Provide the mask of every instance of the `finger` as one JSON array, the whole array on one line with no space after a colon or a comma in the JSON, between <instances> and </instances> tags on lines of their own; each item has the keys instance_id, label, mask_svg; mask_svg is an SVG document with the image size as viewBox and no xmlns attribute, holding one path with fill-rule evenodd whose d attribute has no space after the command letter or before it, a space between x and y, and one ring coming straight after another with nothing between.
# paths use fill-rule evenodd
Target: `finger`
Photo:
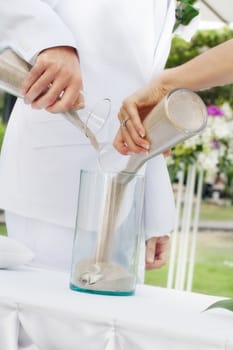
<instances>
[{"instance_id":1,"label":"finger","mask_svg":"<svg viewBox=\"0 0 233 350\"><path fill-rule=\"evenodd\" d=\"M139 136L139 135L131 119L127 119L129 120L126 120L125 126L131 138L135 145L139 146L148 151L150 149L150 145L149 141Z\"/></svg>"},{"instance_id":2,"label":"finger","mask_svg":"<svg viewBox=\"0 0 233 350\"><path fill-rule=\"evenodd\" d=\"M32 86L44 72L46 68L41 65L35 65L35 66L31 68L30 72L28 73L26 77L22 83L21 88L21 92L24 97Z\"/></svg>"},{"instance_id":3,"label":"finger","mask_svg":"<svg viewBox=\"0 0 233 350\"><path fill-rule=\"evenodd\" d=\"M27 92L24 98L25 103L28 104L32 104L34 109L35 108L44 108L48 103L49 102L45 103L45 102L49 97L50 101L49 100L50 105L53 101L51 101L53 94L56 89L55 85L51 84L52 79L52 75L48 74L48 72L47 72L43 74L38 78L38 79L30 88ZM56 99L59 93L58 91L57 94L54 98L54 100Z\"/></svg>"},{"instance_id":4,"label":"finger","mask_svg":"<svg viewBox=\"0 0 233 350\"><path fill-rule=\"evenodd\" d=\"M146 270L150 270L160 268L165 265L166 261L166 259L157 259L152 263L146 263Z\"/></svg>"},{"instance_id":5,"label":"finger","mask_svg":"<svg viewBox=\"0 0 233 350\"><path fill-rule=\"evenodd\" d=\"M66 83L61 81L62 80L57 80L50 84L49 88L38 96L31 104L33 108L38 109L46 108L53 105L55 103L60 99L61 99L64 93L64 91L66 87ZM34 84L35 88L36 88L39 83L39 81ZM46 82L52 80L48 78Z\"/></svg>"},{"instance_id":6,"label":"finger","mask_svg":"<svg viewBox=\"0 0 233 350\"><path fill-rule=\"evenodd\" d=\"M142 138L145 137L146 133L145 129L140 118L136 104L132 102L128 99L128 100L123 101L122 108L122 112L123 114L127 114L130 119L132 122L136 131Z\"/></svg>"},{"instance_id":7,"label":"finger","mask_svg":"<svg viewBox=\"0 0 233 350\"><path fill-rule=\"evenodd\" d=\"M154 263L155 259L156 248L157 238L158 237L152 237L146 241L146 262L147 264L151 264Z\"/></svg>"},{"instance_id":8,"label":"finger","mask_svg":"<svg viewBox=\"0 0 233 350\"><path fill-rule=\"evenodd\" d=\"M128 131L126 127L121 127L122 139L123 137L124 143L126 143L128 146L128 148L130 152L139 153L139 154L142 153L144 154L148 152L148 150L134 143L134 142L131 137L131 136Z\"/></svg>"},{"instance_id":9,"label":"finger","mask_svg":"<svg viewBox=\"0 0 233 350\"><path fill-rule=\"evenodd\" d=\"M78 110L79 109L83 109L85 106L85 98L83 92L83 86L82 81L80 77L77 77L71 81L64 82L67 84L63 87L62 83L64 78L59 80L56 80L52 87L55 98L57 94L57 96L51 104L47 104L46 110L52 113L62 113L72 109Z\"/></svg>"},{"instance_id":10,"label":"finger","mask_svg":"<svg viewBox=\"0 0 233 350\"><path fill-rule=\"evenodd\" d=\"M74 102L75 101L78 99L79 93L73 89L72 86L70 86L65 89L64 88L64 93L63 93L61 98L57 98L52 105L50 105L45 109L48 111L52 113L60 113L65 112L73 108Z\"/></svg>"},{"instance_id":11,"label":"finger","mask_svg":"<svg viewBox=\"0 0 233 350\"><path fill-rule=\"evenodd\" d=\"M73 104L72 109L79 110L77 109L81 109L85 107L85 101L84 94L80 91L82 90L82 86L81 85L81 90L80 90L77 98Z\"/></svg>"},{"instance_id":12,"label":"finger","mask_svg":"<svg viewBox=\"0 0 233 350\"><path fill-rule=\"evenodd\" d=\"M129 115L125 113L124 109L121 109L120 113L119 113L118 117L120 121L124 120L127 122L121 126L121 134L122 138L127 145L130 151L136 153L146 153L148 150L148 148L145 149L145 148L141 146L140 143L143 144L144 140L139 137L141 136L138 136L132 124L131 125L131 132L134 133L134 138L138 140L137 141L139 144L135 143L128 129L127 124L130 123L130 119ZM148 147L147 145L145 146Z\"/></svg>"},{"instance_id":13,"label":"finger","mask_svg":"<svg viewBox=\"0 0 233 350\"><path fill-rule=\"evenodd\" d=\"M54 80L54 74L53 70L47 70L37 78L30 87L27 91L28 92L24 95L24 99L25 103L29 104L33 104L34 102L33 108L45 108L49 103L51 104L57 97L62 90L65 86L65 82L62 82L62 80L58 78L55 83ZM64 84L60 87L57 82ZM46 102L48 97L50 102ZM53 96L54 91L55 92L55 96ZM58 90L56 93L56 89Z\"/></svg>"},{"instance_id":14,"label":"finger","mask_svg":"<svg viewBox=\"0 0 233 350\"><path fill-rule=\"evenodd\" d=\"M129 149L127 144L125 143L123 138L122 137L121 129L119 129L113 143L113 145L119 153L124 154L122 155L127 155L129 153Z\"/></svg>"}]
</instances>

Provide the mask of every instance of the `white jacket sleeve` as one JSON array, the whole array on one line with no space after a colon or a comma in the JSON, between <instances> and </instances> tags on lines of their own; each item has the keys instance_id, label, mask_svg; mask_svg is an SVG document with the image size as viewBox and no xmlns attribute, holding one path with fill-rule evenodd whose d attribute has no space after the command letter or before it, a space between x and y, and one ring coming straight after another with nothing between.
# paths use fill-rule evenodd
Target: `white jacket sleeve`
<instances>
[{"instance_id":1,"label":"white jacket sleeve","mask_svg":"<svg viewBox=\"0 0 233 350\"><path fill-rule=\"evenodd\" d=\"M165 159L163 155L160 155L148 161L146 166L145 187L144 219L144 223L145 237L147 239L152 237L157 236L169 235L174 228L175 218L175 208L173 191L170 180L169 174L167 168Z\"/></svg>"},{"instance_id":2,"label":"white jacket sleeve","mask_svg":"<svg viewBox=\"0 0 233 350\"><path fill-rule=\"evenodd\" d=\"M145 192L144 215L144 222L145 238L147 239L156 236L167 235L173 231L175 220L175 209L173 192L164 156L161 155L151 159L147 162L145 178ZM171 45L172 31L175 19L175 1L171 0L168 3L167 17L165 21L161 35L155 51L154 62L152 72L152 76L156 76L163 68L169 53L170 45Z\"/></svg>"},{"instance_id":3,"label":"white jacket sleeve","mask_svg":"<svg viewBox=\"0 0 233 350\"><path fill-rule=\"evenodd\" d=\"M73 35L56 12L55 13L54 6L57 0L46 0L42 1L38 0L9 0L1 2L0 11L0 50L10 47L23 58L28 62L32 63L37 54L42 50L49 47L60 46L62 45L75 47L75 41Z\"/></svg>"}]
</instances>

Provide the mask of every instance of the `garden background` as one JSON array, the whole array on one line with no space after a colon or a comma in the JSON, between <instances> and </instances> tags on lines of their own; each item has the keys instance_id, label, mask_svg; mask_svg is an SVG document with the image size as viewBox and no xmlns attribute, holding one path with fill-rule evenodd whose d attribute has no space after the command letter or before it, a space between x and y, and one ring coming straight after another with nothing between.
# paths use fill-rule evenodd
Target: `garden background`
<instances>
[{"instance_id":1,"label":"garden background","mask_svg":"<svg viewBox=\"0 0 233 350\"><path fill-rule=\"evenodd\" d=\"M203 134L177 146L173 149L168 164L170 175L174 185L181 163L187 168L189 164L194 163L204 168L204 180L198 232L192 291L221 296L233 297L233 136L233 84L200 92L199 94L204 101L208 109L209 128ZM187 61L208 49L217 45L233 37L233 30L226 26L216 30L199 30L189 43L178 36L174 37L170 54L167 63L168 68L176 66ZM166 286L168 270L168 264L158 271L147 271L146 276L146 283L151 284ZM209 175L215 180L219 173L224 182L222 190L212 184L212 190L209 194L205 193Z\"/></svg>"}]
</instances>

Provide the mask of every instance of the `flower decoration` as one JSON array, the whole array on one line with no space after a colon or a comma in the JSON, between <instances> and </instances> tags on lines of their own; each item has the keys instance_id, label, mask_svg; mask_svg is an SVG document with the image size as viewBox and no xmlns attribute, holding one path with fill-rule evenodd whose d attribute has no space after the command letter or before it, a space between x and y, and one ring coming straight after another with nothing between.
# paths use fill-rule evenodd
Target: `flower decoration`
<instances>
[{"instance_id":1,"label":"flower decoration","mask_svg":"<svg viewBox=\"0 0 233 350\"><path fill-rule=\"evenodd\" d=\"M216 116L220 116L224 115L224 114L223 110L222 110L216 106L214 105L211 105L207 106L207 111L208 115Z\"/></svg>"},{"instance_id":2,"label":"flower decoration","mask_svg":"<svg viewBox=\"0 0 233 350\"><path fill-rule=\"evenodd\" d=\"M185 26L189 25L189 24L192 20L194 17L198 16L199 12L199 10L192 5L197 1L195 0L177 0L176 3L177 3L176 10L176 21L173 30L174 33L179 26L181 24Z\"/></svg>"},{"instance_id":3,"label":"flower decoration","mask_svg":"<svg viewBox=\"0 0 233 350\"><path fill-rule=\"evenodd\" d=\"M219 108L218 106L212 105L207 106L208 117L207 126L203 132L190 138L174 147L168 160L168 164L170 168L174 167L177 171L181 164L187 166L191 163L196 163L198 167L206 171L214 173L220 170L225 172L225 170L233 167L233 116L231 110L231 115L225 113L224 109L228 110L228 106L225 104L224 108Z\"/></svg>"}]
</instances>

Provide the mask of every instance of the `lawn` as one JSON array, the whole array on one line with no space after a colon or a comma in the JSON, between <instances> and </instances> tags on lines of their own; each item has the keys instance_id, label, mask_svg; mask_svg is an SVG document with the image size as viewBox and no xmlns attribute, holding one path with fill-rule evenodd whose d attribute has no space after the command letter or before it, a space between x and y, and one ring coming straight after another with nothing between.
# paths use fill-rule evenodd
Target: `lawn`
<instances>
[{"instance_id":1,"label":"lawn","mask_svg":"<svg viewBox=\"0 0 233 350\"><path fill-rule=\"evenodd\" d=\"M6 235L7 233L5 224L0 223L0 234L2 235Z\"/></svg>"},{"instance_id":2,"label":"lawn","mask_svg":"<svg viewBox=\"0 0 233 350\"><path fill-rule=\"evenodd\" d=\"M200 220L205 221L203 220L210 221L233 221L233 205L218 206L214 204L210 204L204 201L202 201L200 211Z\"/></svg>"},{"instance_id":3,"label":"lawn","mask_svg":"<svg viewBox=\"0 0 233 350\"><path fill-rule=\"evenodd\" d=\"M197 240L196 257L195 268L193 282L193 291L203 293L214 295L233 297L233 229L232 232L206 232L204 231L198 234ZM202 201L200 212L200 220L205 221L233 221L233 205L219 206ZM147 271L146 274L145 283L153 285L166 286L168 270L168 264L159 270Z\"/></svg>"},{"instance_id":4,"label":"lawn","mask_svg":"<svg viewBox=\"0 0 233 350\"><path fill-rule=\"evenodd\" d=\"M233 298L233 232L203 232L198 234L197 240L196 259L192 291L213 295L229 297ZM161 286L165 287L167 278L168 266L168 265L158 270L151 271L147 271L145 281L146 284Z\"/></svg>"}]
</instances>

